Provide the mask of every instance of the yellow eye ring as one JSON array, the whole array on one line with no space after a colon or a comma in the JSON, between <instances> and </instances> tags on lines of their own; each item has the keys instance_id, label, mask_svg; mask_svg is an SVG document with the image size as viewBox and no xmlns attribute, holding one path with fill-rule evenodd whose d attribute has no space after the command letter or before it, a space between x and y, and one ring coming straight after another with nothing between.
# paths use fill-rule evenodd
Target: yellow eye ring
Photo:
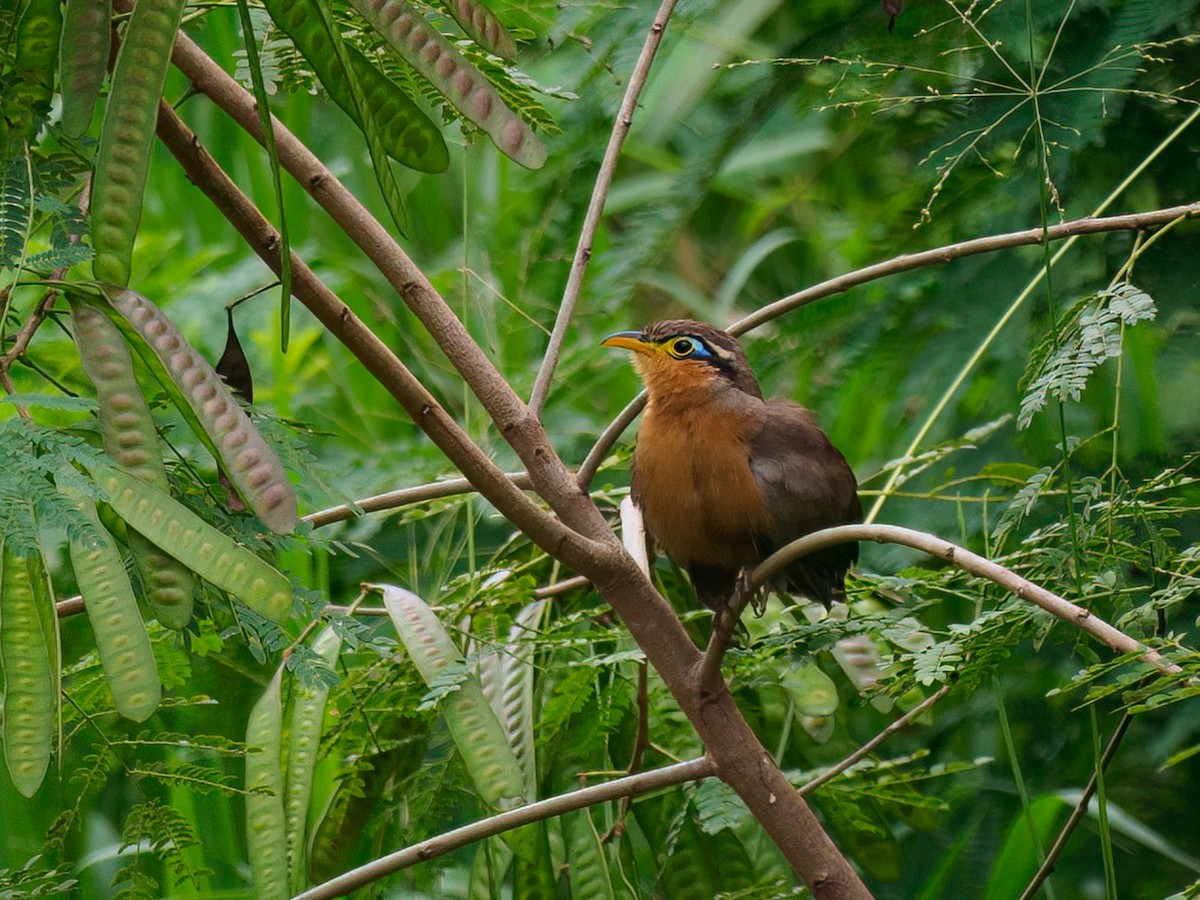
<instances>
[{"instance_id":1,"label":"yellow eye ring","mask_svg":"<svg viewBox=\"0 0 1200 900\"><path fill-rule=\"evenodd\" d=\"M680 359L685 358L690 355L695 351L695 342L687 338L679 338L672 340L668 347L668 352L673 356Z\"/></svg>"}]
</instances>

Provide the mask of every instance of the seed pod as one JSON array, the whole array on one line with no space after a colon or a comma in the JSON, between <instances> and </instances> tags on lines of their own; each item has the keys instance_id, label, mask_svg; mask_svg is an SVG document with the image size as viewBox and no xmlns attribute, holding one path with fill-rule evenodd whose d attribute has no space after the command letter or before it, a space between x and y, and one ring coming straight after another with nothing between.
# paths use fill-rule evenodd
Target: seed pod
<instances>
[{"instance_id":1,"label":"seed pod","mask_svg":"<svg viewBox=\"0 0 1200 900\"><path fill-rule=\"evenodd\" d=\"M100 523L93 504L87 498L77 497L76 501L91 527L72 529L69 538L69 550L72 564L117 713L136 722L144 721L155 712L161 699L161 684L152 648L120 554L112 538Z\"/></svg>"},{"instance_id":2,"label":"seed pod","mask_svg":"<svg viewBox=\"0 0 1200 900\"><path fill-rule=\"evenodd\" d=\"M306 830L309 806L329 687L323 683L312 687L294 685L287 765L286 792L284 802L287 852L289 863L289 882L293 891L298 892L304 888L306 865ZM312 643L312 650L331 665L335 662L341 647L341 640L331 626L326 626Z\"/></svg>"},{"instance_id":3,"label":"seed pod","mask_svg":"<svg viewBox=\"0 0 1200 900\"><path fill-rule=\"evenodd\" d=\"M465 117L488 134L499 149L517 163L531 169L541 168L548 152L529 126L507 106L484 76L475 68L405 0L351 0L353 6L392 46L405 60L424 76Z\"/></svg>"},{"instance_id":4,"label":"seed pod","mask_svg":"<svg viewBox=\"0 0 1200 900\"><path fill-rule=\"evenodd\" d=\"M466 663L436 615L422 599L410 591L392 585L373 585L382 595L390 617L414 665L426 684L431 685L452 666L464 669L464 677L455 690L443 699L440 708L452 739L467 768L476 791L486 803L501 810L525 801L525 780L508 737L474 675L465 672ZM537 828L528 826L505 833L502 837L518 857L528 861L536 858Z\"/></svg>"},{"instance_id":5,"label":"seed pod","mask_svg":"<svg viewBox=\"0 0 1200 900\"><path fill-rule=\"evenodd\" d=\"M246 727L246 742L248 746L261 748L261 752L246 754L245 787L249 792L245 799L247 844L255 897L259 900L270 900L288 898L286 849L283 800L283 780L280 760L282 725L281 685L281 666L251 711Z\"/></svg>"},{"instance_id":6,"label":"seed pod","mask_svg":"<svg viewBox=\"0 0 1200 900\"><path fill-rule=\"evenodd\" d=\"M5 762L14 786L24 797L31 797L41 785L49 764L57 722L56 703L58 690L54 667L56 646L51 648L43 625L43 612L38 609L39 598L34 588L34 580L44 580L40 558L16 555L9 540L0 552L0 665L4 675L4 706L3 729Z\"/></svg>"},{"instance_id":7,"label":"seed pod","mask_svg":"<svg viewBox=\"0 0 1200 900\"><path fill-rule=\"evenodd\" d=\"M445 0L446 7L465 32L480 46L498 56L511 60L516 54L516 45L511 35L491 10L478 0Z\"/></svg>"},{"instance_id":8,"label":"seed pod","mask_svg":"<svg viewBox=\"0 0 1200 900\"><path fill-rule=\"evenodd\" d=\"M118 329L100 309L76 301L71 304L74 333L82 367L96 388L103 447L118 467L165 492L169 492L169 485L151 415L136 378L128 348ZM162 624L175 629L183 628L191 618L193 601L193 581L187 569L136 532L129 534L129 547L142 580L148 602Z\"/></svg>"},{"instance_id":9,"label":"seed pod","mask_svg":"<svg viewBox=\"0 0 1200 900\"><path fill-rule=\"evenodd\" d=\"M139 226L150 153L157 120L157 114L170 57L185 0L138 0L130 17L114 68L96 162L91 203L91 236L95 254L93 269L96 279L123 287L129 282L134 240Z\"/></svg>"},{"instance_id":10,"label":"seed pod","mask_svg":"<svg viewBox=\"0 0 1200 900\"><path fill-rule=\"evenodd\" d=\"M346 51L362 94L362 100L368 105L384 150L390 156L405 165L422 172L439 173L448 169L449 157L443 137L437 127L400 87L380 71L358 51L347 45ZM331 98L362 128L358 109L350 92L335 51L319 18L307 13L304 3L294 0L265 0L265 5L273 20L292 40L295 46L310 64Z\"/></svg>"},{"instance_id":11,"label":"seed pod","mask_svg":"<svg viewBox=\"0 0 1200 900\"><path fill-rule=\"evenodd\" d=\"M49 111L53 94L56 53L62 27L62 15L58 0L28 0L16 25L14 38L12 72L7 77L0 119L7 125L8 136L0 146L0 151L5 150L9 139L33 142Z\"/></svg>"},{"instance_id":12,"label":"seed pod","mask_svg":"<svg viewBox=\"0 0 1200 900\"><path fill-rule=\"evenodd\" d=\"M260 614L277 621L283 621L289 614L292 602L291 584L285 576L249 550L239 545L168 495L118 469L97 466L90 473L117 514L130 526L203 578L233 595Z\"/></svg>"},{"instance_id":13,"label":"seed pod","mask_svg":"<svg viewBox=\"0 0 1200 900\"><path fill-rule=\"evenodd\" d=\"M210 364L190 345L172 322L151 301L127 289L109 298L113 306L144 340L156 363L162 367L200 426L198 434L210 444L232 482L250 507L269 528L280 533L292 532L298 521L296 496L282 464Z\"/></svg>"},{"instance_id":14,"label":"seed pod","mask_svg":"<svg viewBox=\"0 0 1200 900\"><path fill-rule=\"evenodd\" d=\"M93 109L106 71L110 53L112 6L111 0L67 0L61 39L59 60L62 101L62 126L65 133L72 138L77 138L87 131L92 119Z\"/></svg>"}]
</instances>

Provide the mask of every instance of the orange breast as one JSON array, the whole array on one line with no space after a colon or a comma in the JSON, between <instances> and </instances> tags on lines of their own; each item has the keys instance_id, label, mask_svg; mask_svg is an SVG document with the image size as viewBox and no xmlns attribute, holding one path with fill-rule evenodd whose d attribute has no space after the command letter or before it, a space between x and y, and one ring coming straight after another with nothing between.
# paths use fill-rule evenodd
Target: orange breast
<instances>
[{"instance_id":1,"label":"orange breast","mask_svg":"<svg viewBox=\"0 0 1200 900\"><path fill-rule=\"evenodd\" d=\"M634 498L642 509L647 528L661 550L681 566L700 565L734 571L759 561L753 540L767 529L767 509L749 464L748 432L754 417L734 414L716 415L696 407L663 409L651 403L640 427L635 459Z\"/></svg>"}]
</instances>

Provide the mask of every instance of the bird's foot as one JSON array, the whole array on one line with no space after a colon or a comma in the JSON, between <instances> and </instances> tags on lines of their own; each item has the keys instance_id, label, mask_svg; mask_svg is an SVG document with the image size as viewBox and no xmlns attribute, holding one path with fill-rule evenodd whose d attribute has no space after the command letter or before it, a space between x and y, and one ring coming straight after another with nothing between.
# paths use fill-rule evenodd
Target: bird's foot
<instances>
[{"instance_id":1,"label":"bird's foot","mask_svg":"<svg viewBox=\"0 0 1200 900\"><path fill-rule=\"evenodd\" d=\"M768 591L764 589L756 589L753 583L752 573L744 570L739 576L729 601L729 606L739 618L741 613L749 604L756 617L762 617L765 611Z\"/></svg>"}]
</instances>

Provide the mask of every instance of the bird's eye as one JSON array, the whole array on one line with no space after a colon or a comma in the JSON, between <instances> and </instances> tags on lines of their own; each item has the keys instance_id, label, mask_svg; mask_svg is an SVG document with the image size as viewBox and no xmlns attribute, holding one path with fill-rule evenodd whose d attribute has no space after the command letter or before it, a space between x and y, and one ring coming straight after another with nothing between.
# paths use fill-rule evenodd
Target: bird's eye
<instances>
[{"instance_id":1,"label":"bird's eye","mask_svg":"<svg viewBox=\"0 0 1200 900\"><path fill-rule=\"evenodd\" d=\"M669 349L670 353L677 358L685 358L693 353L695 349L695 344L691 339L685 338L678 338L671 342Z\"/></svg>"}]
</instances>

